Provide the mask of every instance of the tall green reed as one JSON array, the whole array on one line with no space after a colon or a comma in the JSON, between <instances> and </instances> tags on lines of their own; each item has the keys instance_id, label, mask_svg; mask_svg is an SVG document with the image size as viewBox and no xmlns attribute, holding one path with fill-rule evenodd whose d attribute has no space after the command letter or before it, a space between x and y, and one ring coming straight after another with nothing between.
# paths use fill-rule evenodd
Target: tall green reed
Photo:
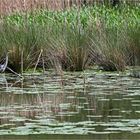
<instances>
[{"instance_id":1,"label":"tall green reed","mask_svg":"<svg viewBox=\"0 0 140 140\"><path fill-rule=\"evenodd\" d=\"M35 70L37 66L38 67L43 67L47 69L52 67L58 69L65 70L78 71L86 69L89 65L99 65L102 69L107 70L124 70L126 65L134 65L134 61L138 61L136 62L139 63L139 41L138 36L140 32L139 27L139 13L138 6L134 7L126 6L122 9L117 7L113 8L104 6L99 6L89 7L87 6L80 9L75 7L62 11L40 10L33 11L25 13L16 13L9 16L5 16L1 21L0 26L0 50L1 54L5 51L9 51L9 66L18 71L25 71L31 68Z\"/></svg>"}]
</instances>

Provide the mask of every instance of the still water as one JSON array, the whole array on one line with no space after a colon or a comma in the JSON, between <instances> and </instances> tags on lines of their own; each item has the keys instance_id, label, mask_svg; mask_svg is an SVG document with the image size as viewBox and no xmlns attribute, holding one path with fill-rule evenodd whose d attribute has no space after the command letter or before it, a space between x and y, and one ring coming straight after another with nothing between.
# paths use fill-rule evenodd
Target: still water
<instances>
[{"instance_id":1,"label":"still water","mask_svg":"<svg viewBox=\"0 0 140 140\"><path fill-rule=\"evenodd\" d=\"M0 139L19 139L23 140L59 139L107 139L105 140L114 139L140 139L140 78L136 78L130 77L128 73L113 73L103 72L92 70L83 72L77 72L75 73L65 72L59 75L52 71L41 74L38 73L34 74L25 74L23 79L10 74L0 74Z\"/></svg>"}]
</instances>

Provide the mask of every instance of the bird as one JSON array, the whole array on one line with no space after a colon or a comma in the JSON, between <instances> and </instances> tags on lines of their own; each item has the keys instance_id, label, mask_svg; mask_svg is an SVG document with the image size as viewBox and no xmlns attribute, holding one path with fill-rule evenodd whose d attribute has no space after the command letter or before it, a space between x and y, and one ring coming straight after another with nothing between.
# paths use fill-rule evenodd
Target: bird
<instances>
[{"instance_id":1,"label":"bird","mask_svg":"<svg viewBox=\"0 0 140 140\"><path fill-rule=\"evenodd\" d=\"M0 71L1 73L4 72L7 67L8 63L8 55L7 53L5 60L5 62L1 63L0 66Z\"/></svg>"}]
</instances>

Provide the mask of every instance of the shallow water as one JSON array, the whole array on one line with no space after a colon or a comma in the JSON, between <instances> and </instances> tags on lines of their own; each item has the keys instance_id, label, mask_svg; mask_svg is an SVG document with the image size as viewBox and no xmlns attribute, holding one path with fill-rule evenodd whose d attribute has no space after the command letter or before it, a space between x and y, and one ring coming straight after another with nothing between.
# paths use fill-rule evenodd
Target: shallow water
<instances>
[{"instance_id":1,"label":"shallow water","mask_svg":"<svg viewBox=\"0 0 140 140\"><path fill-rule=\"evenodd\" d=\"M31 140L37 138L38 140L46 138L61 139L89 139L93 138L100 139L138 139L140 136L140 79L131 77L126 73L110 73L91 70L92 71L78 72L74 73L66 72L60 75L55 74L55 72L47 72L44 74L37 73L33 75L27 74L21 79L13 75L7 74L1 74L0 77L0 139L12 138L15 139L27 139Z\"/></svg>"}]
</instances>

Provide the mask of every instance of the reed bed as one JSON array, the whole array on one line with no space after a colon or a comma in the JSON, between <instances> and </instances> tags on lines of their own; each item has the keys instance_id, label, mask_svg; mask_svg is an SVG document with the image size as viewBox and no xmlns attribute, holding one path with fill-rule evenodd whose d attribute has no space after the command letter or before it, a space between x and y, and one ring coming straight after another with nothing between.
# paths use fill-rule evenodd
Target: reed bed
<instances>
[{"instance_id":1,"label":"reed bed","mask_svg":"<svg viewBox=\"0 0 140 140\"><path fill-rule=\"evenodd\" d=\"M0 15L10 14L14 12L23 12L32 11L36 9L44 9L59 10L63 10L71 7L74 6L82 7L84 5L94 5L101 4L114 6L119 3L120 4L131 4L135 5L139 4L139 0L0 0Z\"/></svg>"},{"instance_id":2,"label":"reed bed","mask_svg":"<svg viewBox=\"0 0 140 140\"><path fill-rule=\"evenodd\" d=\"M92 66L98 65L100 69L111 71L117 70L120 71L125 70L126 66L133 65L140 65L140 44L139 40L140 30L140 13L138 4L134 6L125 4L113 7L105 5L84 6L80 7L73 6L73 7L62 10L37 9L32 11L20 12L13 12L12 14L3 16L0 21L0 49L1 55L8 52L9 58L8 66L16 71L21 72L31 69L35 70L40 67L44 70L50 68L54 68L57 70L62 70L79 71L83 70Z\"/></svg>"}]
</instances>

